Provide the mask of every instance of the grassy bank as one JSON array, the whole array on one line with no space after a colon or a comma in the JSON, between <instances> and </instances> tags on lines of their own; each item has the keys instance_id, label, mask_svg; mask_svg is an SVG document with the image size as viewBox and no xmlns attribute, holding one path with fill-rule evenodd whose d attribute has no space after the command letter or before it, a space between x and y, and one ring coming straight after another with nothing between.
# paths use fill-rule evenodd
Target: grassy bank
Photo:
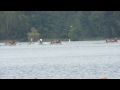
<instances>
[{"instance_id":1,"label":"grassy bank","mask_svg":"<svg viewBox=\"0 0 120 90\"><path fill-rule=\"evenodd\" d=\"M98 37L96 38L85 38L81 40L80 38L78 41L97 41L102 40L106 40L106 38L100 37L102 38ZM52 40L56 40L54 39L43 39L43 42L50 42ZM68 41L70 39L59 39L62 41ZM72 40L71 39L71 41L72 41Z\"/></svg>"},{"instance_id":2,"label":"grassy bank","mask_svg":"<svg viewBox=\"0 0 120 90\"><path fill-rule=\"evenodd\" d=\"M102 40L106 40L106 38L102 37L98 37L94 38L84 38L83 41L97 41Z\"/></svg>"},{"instance_id":3,"label":"grassy bank","mask_svg":"<svg viewBox=\"0 0 120 90\"><path fill-rule=\"evenodd\" d=\"M81 40L80 38L78 41L96 41L109 39L114 39L114 37L112 38L99 37L95 37L97 38L85 38ZM49 41L54 40L56 39L52 39L42 38L43 42L51 42ZM30 42L28 40L20 39L22 40L17 40L13 39L17 42ZM64 41L68 41L70 39L60 39L58 40ZM6 40L1 40L0 43L4 43L5 41ZM119 39L120 39L120 37L116 37ZM71 41L73 41L72 38Z\"/></svg>"}]
</instances>

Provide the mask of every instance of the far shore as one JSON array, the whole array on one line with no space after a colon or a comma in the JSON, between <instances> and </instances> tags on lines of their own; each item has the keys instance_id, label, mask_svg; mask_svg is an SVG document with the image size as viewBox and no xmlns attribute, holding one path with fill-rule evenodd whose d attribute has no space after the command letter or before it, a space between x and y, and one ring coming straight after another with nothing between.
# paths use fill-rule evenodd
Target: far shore
<instances>
[{"instance_id":1,"label":"far shore","mask_svg":"<svg viewBox=\"0 0 120 90\"><path fill-rule=\"evenodd\" d=\"M74 40L70 39L72 41L97 41L109 39L114 39L114 37L112 38L105 38L101 37L97 37L95 38L85 38L77 40ZM52 40L56 40L54 39L46 39L42 38L43 42L50 42ZM27 40L17 40L13 39L17 42L30 42ZM59 39L59 40L64 41L69 41L69 39ZM0 43L3 43L7 40L0 40ZM119 37L118 38L119 40ZM35 42L35 41L34 40L34 42ZM36 40L36 42L37 42L37 41Z\"/></svg>"}]
</instances>

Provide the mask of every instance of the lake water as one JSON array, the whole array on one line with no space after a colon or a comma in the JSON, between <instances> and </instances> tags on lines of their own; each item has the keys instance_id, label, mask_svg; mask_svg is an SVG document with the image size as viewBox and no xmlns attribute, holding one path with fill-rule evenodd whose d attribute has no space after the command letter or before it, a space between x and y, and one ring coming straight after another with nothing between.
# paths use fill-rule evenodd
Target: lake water
<instances>
[{"instance_id":1,"label":"lake water","mask_svg":"<svg viewBox=\"0 0 120 90\"><path fill-rule=\"evenodd\" d=\"M0 43L0 79L99 79L103 77L107 77L109 79L120 79L120 43L105 43L105 41L83 41L73 42L71 41L70 43L64 42L63 41L61 45L52 45L48 44L51 42L46 42L45 41L43 45L34 44L30 45L27 44L29 43L19 43L15 46L4 46L4 43Z\"/></svg>"}]
</instances>

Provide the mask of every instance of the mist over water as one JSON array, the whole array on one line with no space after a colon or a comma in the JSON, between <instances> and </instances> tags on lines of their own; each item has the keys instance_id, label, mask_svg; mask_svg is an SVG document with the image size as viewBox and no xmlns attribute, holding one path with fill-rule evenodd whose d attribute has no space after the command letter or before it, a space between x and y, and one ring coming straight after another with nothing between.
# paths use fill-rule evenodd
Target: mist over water
<instances>
[{"instance_id":1,"label":"mist over water","mask_svg":"<svg viewBox=\"0 0 120 90\"><path fill-rule=\"evenodd\" d=\"M105 43L105 41L80 41L72 42L72 40L69 44L69 42L64 42L63 41L61 45L52 45L48 44L51 42L46 42L45 44L41 45L36 44L28 45L28 43L19 43L15 46L4 46L4 43L0 43L0 78L7 79L52 79L99 79L103 77L106 77L110 79L116 79L120 78L120 43Z\"/></svg>"}]
</instances>

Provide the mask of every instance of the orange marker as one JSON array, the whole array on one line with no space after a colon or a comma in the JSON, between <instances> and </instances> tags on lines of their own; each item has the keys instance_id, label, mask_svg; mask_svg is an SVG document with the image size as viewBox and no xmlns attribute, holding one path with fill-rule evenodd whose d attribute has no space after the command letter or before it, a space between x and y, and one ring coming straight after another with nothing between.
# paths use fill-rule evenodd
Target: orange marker
<instances>
[{"instance_id":1,"label":"orange marker","mask_svg":"<svg viewBox=\"0 0 120 90\"><path fill-rule=\"evenodd\" d=\"M107 77L102 77L104 78L100 78L103 79L107 79Z\"/></svg>"}]
</instances>

